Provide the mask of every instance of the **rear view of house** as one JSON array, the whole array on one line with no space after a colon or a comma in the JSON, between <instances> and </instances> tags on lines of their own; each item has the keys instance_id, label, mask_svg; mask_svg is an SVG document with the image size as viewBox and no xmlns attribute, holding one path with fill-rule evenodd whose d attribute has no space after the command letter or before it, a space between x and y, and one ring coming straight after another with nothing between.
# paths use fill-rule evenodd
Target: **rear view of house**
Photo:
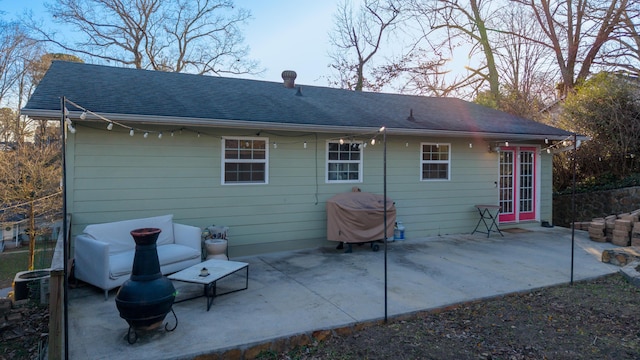
<instances>
[{"instance_id":1,"label":"rear view of house","mask_svg":"<svg viewBox=\"0 0 640 360\"><path fill-rule=\"evenodd\" d=\"M286 81L282 83L130 69L55 61L21 113L33 118L59 120L62 116L61 102L64 98L68 121L67 146L67 204L73 220L72 234L77 234L90 224L169 214L179 222L196 226L224 225L230 227L230 256L327 245L325 200L358 187L365 192L382 194L386 182L387 196L395 202L397 219L403 222L408 239L433 235L472 232L478 221L477 203L501 205L500 225L535 226L552 218L552 155L545 150L572 136L569 132L457 99L360 92L296 84L294 72L283 72Z\"/></svg>"}]
</instances>

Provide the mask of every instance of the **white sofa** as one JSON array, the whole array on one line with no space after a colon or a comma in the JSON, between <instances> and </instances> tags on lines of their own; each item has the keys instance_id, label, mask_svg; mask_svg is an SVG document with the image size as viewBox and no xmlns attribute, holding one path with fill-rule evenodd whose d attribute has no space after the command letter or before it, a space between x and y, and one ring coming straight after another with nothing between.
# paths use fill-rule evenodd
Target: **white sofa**
<instances>
[{"instance_id":1,"label":"white sofa","mask_svg":"<svg viewBox=\"0 0 640 360\"><path fill-rule=\"evenodd\" d=\"M135 253L135 243L130 233L133 229L154 227L162 229L157 241L157 251L162 274L170 274L201 262L201 229L197 227L173 223L173 215L162 216L88 225L81 234L75 237L74 252L74 275L78 279L103 289L105 293L105 299L108 299L108 291L120 286L130 277Z\"/></svg>"}]
</instances>

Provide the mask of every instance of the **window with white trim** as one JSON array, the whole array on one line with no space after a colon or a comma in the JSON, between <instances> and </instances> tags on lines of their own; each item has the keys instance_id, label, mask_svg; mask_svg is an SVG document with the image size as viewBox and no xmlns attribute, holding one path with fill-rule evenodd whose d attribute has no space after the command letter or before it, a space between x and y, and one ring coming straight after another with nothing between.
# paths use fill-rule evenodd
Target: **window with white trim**
<instances>
[{"instance_id":1,"label":"window with white trim","mask_svg":"<svg viewBox=\"0 0 640 360\"><path fill-rule=\"evenodd\" d=\"M421 181L440 180L450 180L450 144L430 143L421 143Z\"/></svg>"},{"instance_id":2,"label":"window with white trim","mask_svg":"<svg viewBox=\"0 0 640 360\"><path fill-rule=\"evenodd\" d=\"M358 142L342 141L329 141L327 144L327 151L326 182L362 182L362 143Z\"/></svg>"},{"instance_id":3,"label":"window with white trim","mask_svg":"<svg viewBox=\"0 0 640 360\"><path fill-rule=\"evenodd\" d=\"M268 138L259 138L239 137L237 138L227 137L222 138L222 184L268 184Z\"/></svg>"}]
</instances>

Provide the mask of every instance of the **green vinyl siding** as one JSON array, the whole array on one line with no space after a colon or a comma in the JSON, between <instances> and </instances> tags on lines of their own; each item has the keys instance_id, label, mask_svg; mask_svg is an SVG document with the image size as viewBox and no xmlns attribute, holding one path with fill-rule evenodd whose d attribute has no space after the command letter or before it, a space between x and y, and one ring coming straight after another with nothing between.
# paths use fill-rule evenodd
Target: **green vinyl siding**
<instances>
[{"instance_id":1,"label":"green vinyl siding","mask_svg":"<svg viewBox=\"0 0 640 360\"><path fill-rule=\"evenodd\" d=\"M72 234L78 234L89 224L168 214L173 214L176 222L202 227L214 224L230 226L230 256L235 256L288 249L336 245L326 241L326 200L339 193L350 191L355 185L363 191L382 194L384 187L383 151L384 145L379 135L375 146L368 144L362 151L362 183L326 183L326 142L344 135L277 132L260 134L269 140L268 184L221 185L221 137L255 136L259 129L199 129L200 137L193 131L183 131L171 137L169 128L149 128L165 133L161 139L136 133L132 138L125 129L106 130L96 125L78 125L76 134L69 134L67 155L68 209L72 216ZM498 154L487 152L490 143L475 140L473 148L469 148L469 139L399 136L387 135L387 194L396 204L398 219L404 222L408 238L444 234L472 232L478 219L474 204L498 202L498 192L494 182L498 180ZM451 145L451 162L450 179L445 181L421 181L421 142L441 142ZM550 218L550 195L551 159L542 157L542 219ZM355 140L369 141L363 137Z\"/></svg>"},{"instance_id":2,"label":"green vinyl siding","mask_svg":"<svg viewBox=\"0 0 640 360\"><path fill-rule=\"evenodd\" d=\"M540 157L540 171L541 175L540 194L540 220L552 223L553 215L552 203L553 195L553 184L552 180L553 164L553 154L547 154L546 151L542 151Z\"/></svg>"}]
</instances>

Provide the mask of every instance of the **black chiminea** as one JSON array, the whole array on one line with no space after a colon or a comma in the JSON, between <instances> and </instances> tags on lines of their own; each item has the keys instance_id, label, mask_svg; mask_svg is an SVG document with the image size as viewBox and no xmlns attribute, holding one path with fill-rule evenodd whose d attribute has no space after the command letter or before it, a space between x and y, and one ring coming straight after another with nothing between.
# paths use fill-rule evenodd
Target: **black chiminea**
<instances>
[{"instance_id":1,"label":"black chiminea","mask_svg":"<svg viewBox=\"0 0 640 360\"><path fill-rule=\"evenodd\" d=\"M157 228L140 228L130 232L136 244L131 278L125 281L118 291L115 300L121 317L127 321L129 325L127 339L132 345L137 339L137 330L151 330L160 326L167 314L171 311L175 296L175 289L171 281L161 274L156 243L161 230ZM176 324L171 330L165 325L166 331L173 331L177 325L177 317Z\"/></svg>"}]
</instances>

